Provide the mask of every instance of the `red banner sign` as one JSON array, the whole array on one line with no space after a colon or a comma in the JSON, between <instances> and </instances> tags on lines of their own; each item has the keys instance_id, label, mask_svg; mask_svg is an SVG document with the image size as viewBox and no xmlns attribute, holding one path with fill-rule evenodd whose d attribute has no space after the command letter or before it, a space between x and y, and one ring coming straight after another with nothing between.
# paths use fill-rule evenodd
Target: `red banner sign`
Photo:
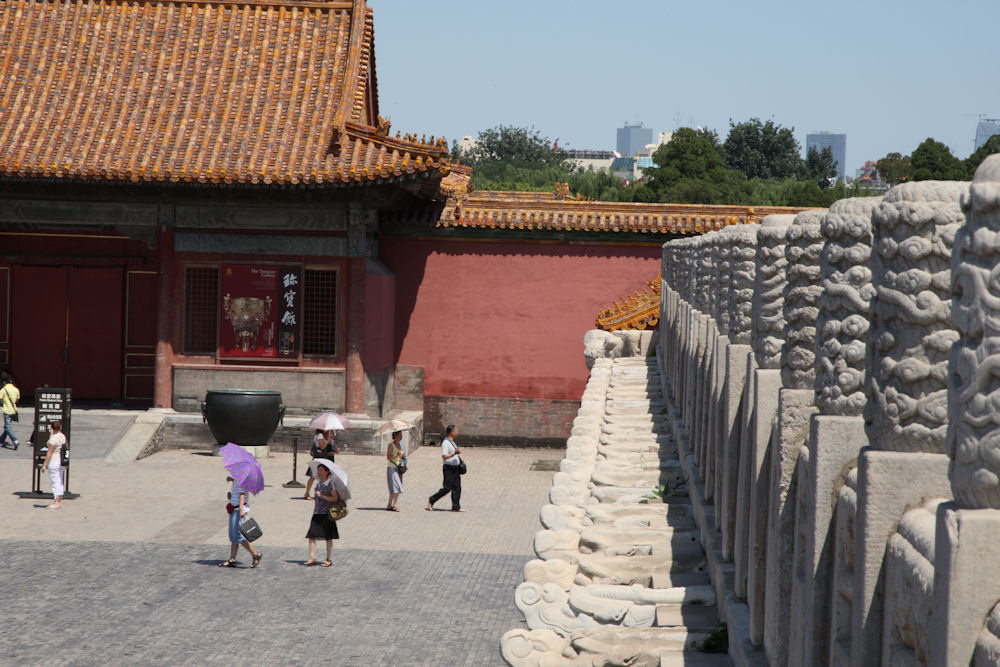
<instances>
[{"instance_id":1,"label":"red banner sign","mask_svg":"<svg viewBox=\"0 0 1000 667\"><path fill-rule=\"evenodd\" d=\"M244 357L275 358L276 300L278 293L278 267L254 265L223 265L222 298L220 337L220 357Z\"/></svg>"},{"instance_id":2,"label":"red banner sign","mask_svg":"<svg viewBox=\"0 0 1000 667\"><path fill-rule=\"evenodd\" d=\"M238 264L240 265L223 265L220 340L220 356L280 359L297 359L299 352L300 287L301 267Z\"/></svg>"}]
</instances>

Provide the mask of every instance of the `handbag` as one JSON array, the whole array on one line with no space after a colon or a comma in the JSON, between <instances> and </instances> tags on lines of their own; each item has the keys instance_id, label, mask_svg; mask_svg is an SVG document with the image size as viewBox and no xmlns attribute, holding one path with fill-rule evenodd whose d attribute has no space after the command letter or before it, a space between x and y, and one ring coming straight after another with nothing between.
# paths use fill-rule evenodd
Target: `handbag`
<instances>
[{"instance_id":1,"label":"handbag","mask_svg":"<svg viewBox=\"0 0 1000 667\"><path fill-rule=\"evenodd\" d=\"M253 542L262 536L262 531L259 525L253 517L244 517L239 524L239 531L248 542Z\"/></svg>"},{"instance_id":2,"label":"handbag","mask_svg":"<svg viewBox=\"0 0 1000 667\"><path fill-rule=\"evenodd\" d=\"M348 512L346 501L338 500L329 504L328 511L328 515L331 520L337 521L342 519L347 516Z\"/></svg>"},{"instance_id":3,"label":"handbag","mask_svg":"<svg viewBox=\"0 0 1000 667\"><path fill-rule=\"evenodd\" d=\"M459 475L465 475L467 472L467 465L463 459L459 458L459 463L457 467Z\"/></svg>"},{"instance_id":4,"label":"handbag","mask_svg":"<svg viewBox=\"0 0 1000 667\"><path fill-rule=\"evenodd\" d=\"M400 464L395 466L397 470L399 475L402 477L403 474L408 470L408 466L404 463L400 463Z\"/></svg>"}]
</instances>

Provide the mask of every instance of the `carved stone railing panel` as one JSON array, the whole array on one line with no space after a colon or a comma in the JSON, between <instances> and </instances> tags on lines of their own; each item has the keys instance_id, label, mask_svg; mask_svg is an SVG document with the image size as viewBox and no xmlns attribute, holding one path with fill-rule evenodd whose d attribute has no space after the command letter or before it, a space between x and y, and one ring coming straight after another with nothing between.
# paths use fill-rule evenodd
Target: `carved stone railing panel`
<instances>
[{"instance_id":1,"label":"carved stone railing panel","mask_svg":"<svg viewBox=\"0 0 1000 667\"><path fill-rule=\"evenodd\" d=\"M729 261L730 283L728 306L730 317L728 325L729 336L732 342L738 344L749 344L751 339L752 317L752 306L756 265L755 261L756 253L757 235L760 228L759 224L731 226L726 229L727 237L730 242L730 257Z\"/></svg>"},{"instance_id":2,"label":"carved stone railing panel","mask_svg":"<svg viewBox=\"0 0 1000 667\"><path fill-rule=\"evenodd\" d=\"M691 287L692 283L692 276L694 269L694 238L685 238L680 240L680 258L678 262L678 283L676 288L682 299L690 304L692 300L693 295Z\"/></svg>"},{"instance_id":3,"label":"carved stone railing panel","mask_svg":"<svg viewBox=\"0 0 1000 667\"><path fill-rule=\"evenodd\" d=\"M756 362L761 369L780 369L781 353L784 337L783 293L786 280L786 266L785 249L788 229L794 219L793 215L778 214L765 217L758 232L755 259L754 291L752 305L752 324L751 340Z\"/></svg>"},{"instance_id":4,"label":"carved stone railing panel","mask_svg":"<svg viewBox=\"0 0 1000 667\"><path fill-rule=\"evenodd\" d=\"M692 238L687 238L683 240L682 259L680 263L681 271L681 276L679 286L679 291L682 297L687 303L692 304L694 297L694 292L693 288L696 265L695 261L696 257L696 239Z\"/></svg>"},{"instance_id":5,"label":"carved stone railing panel","mask_svg":"<svg viewBox=\"0 0 1000 667\"><path fill-rule=\"evenodd\" d=\"M710 314L712 292L714 287L712 245L716 231L699 237L696 243L696 255L697 259L696 278L693 288L695 289L695 307L703 314Z\"/></svg>"},{"instance_id":6,"label":"carved stone railing panel","mask_svg":"<svg viewBox=\"0 0 1000 667\"><path fill-rule=\"evenodd\" d=\"M870 260L872 240L871 216L882 197L844 199L835 202L823 218L821 230L825 242L820 261L822 289L816 326L816 404L823 415L861 416L866 399L864 386L866 349L869 326L869 306L874 293L871 277Z\"/></svg>"},{"instance_id":7,"label":"carved stone railing panel","mask_svg":"<svg viewBox=\"0 0 1000 667\"><path fill-rule=\"evenodd\" d=\"M714 235L712 244L714 290L712 292L712 315L716 322L720 334L728 335L730 324L731 315L729 307L729 294L731 289L730 268L730 256L731 244L729 240L730 236L727 232L728 227Z\"/></svg>"},{"instance_id":8,"label":"carved stone railing panel","mask_svg":"<svg viewBox=\"0 0 1000 667\"><path fill-rule=\"evenodd\" d=\"M952 269L953 298L950 311L960 339L953 347L950 363L948 405L951 419L947 436L948 454L952 457L951 480L953 494L960 507L971 509L991 508L1000 509L1000 365L1000 221L1000 155L993 155L981 164L967 193L963 195L962 206L968 219L956 235Z\"/></svg>"},{"instance_id":9,"label":"carved stone railing panel","mask_svg":"<svg viewBox=\"0 0 1000 667\"><path fill-rule=\"evenodd\" d=\"M900 184L891 189L873 214L873 253L871 262L875 292L871 307L872 316L866 354L866 430L872 447L883 450L940 453L946 452L948 355L957 335L951 321L951 250L963 217L959 202L962 192L968 189L968 183L926 181Z\"/></svg>"},{"instance_id":10,"label":"carved stone railing panel","mask_svg":"<svg viewBox=\"0 0 1000 667\"><path fill-rule=\"evenodd\" d=\"M826 209L806 210L796 215L787 233L788 242L785 248L787 281L784 289L783 314L785 320L784 341L781 358L782 383L785 387L795 389L812 389L815 375L815 355L816 321L818 313L818 301L822 288L820 280L820 256L823 246L821 224Z\"/></svg>"}]
</instances>

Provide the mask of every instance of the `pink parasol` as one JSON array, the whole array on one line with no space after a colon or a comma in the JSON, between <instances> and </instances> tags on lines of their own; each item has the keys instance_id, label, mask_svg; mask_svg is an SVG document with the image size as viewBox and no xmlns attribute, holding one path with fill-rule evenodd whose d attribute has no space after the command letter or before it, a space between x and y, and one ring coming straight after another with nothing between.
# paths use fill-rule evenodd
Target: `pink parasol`
<instances>
[{"instance_id":1,"label":"pink parasol","mask_svg":"<svg viewBox=\"0 0 1000 667\"><path fill-rule=\"evenodd\" d=\"M219 450L226 468L240 487L255 495L261 492L264 486L264 481L259 461L249 451L234 443L228 443Z\"/></svg>"},{"instance_id":2,"label":"pink parasol","mask_svg":"<svg viewBox=\"0 0 1000 667\"><path fill-rule=\"evenodd\" d=\"M376 434L380 434L388 432L402 431L414 428L413 425L403 420L393 419L385 423L376 430Z\"/></svg>"},{"instance_id":3,"label":"pink parasol","mask_svg":"<svg viewBox=\"0 0 1000 667\"><path fill-rule=\"evenodd\" d=\"M325 412L311 419L309 424L309 428L321 430L345 430L350 426L350 422L344 417L336 413L330 412Z\"/></svg>"}]
</instances>

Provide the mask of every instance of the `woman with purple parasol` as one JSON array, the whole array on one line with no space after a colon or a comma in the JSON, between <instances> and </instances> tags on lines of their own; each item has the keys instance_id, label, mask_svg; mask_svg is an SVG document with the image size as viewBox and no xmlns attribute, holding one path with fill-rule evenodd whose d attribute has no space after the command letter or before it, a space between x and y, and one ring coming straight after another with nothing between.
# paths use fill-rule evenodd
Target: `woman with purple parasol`
<instances>
[{"instance_id":1,"label":"woman with purple parasol","mask_svg":"<svg viewBox=\"0 0 1000 667\"><path fill-rule=\"evenodd\" d=\"M251 568L256 568L260 563L262 556L240 532L240 523L249 511L248 499L251 494L255 495L263 489L263 478L259 463L253 455L237 445L230 443L220 449L226 469L232 474L225 479L232 484L226 509L229 514L228 536L231 544L229 559L218 564L222 567L237 567L236 555L241 544L252 556Z\"/></svg>"}]
</instances>

